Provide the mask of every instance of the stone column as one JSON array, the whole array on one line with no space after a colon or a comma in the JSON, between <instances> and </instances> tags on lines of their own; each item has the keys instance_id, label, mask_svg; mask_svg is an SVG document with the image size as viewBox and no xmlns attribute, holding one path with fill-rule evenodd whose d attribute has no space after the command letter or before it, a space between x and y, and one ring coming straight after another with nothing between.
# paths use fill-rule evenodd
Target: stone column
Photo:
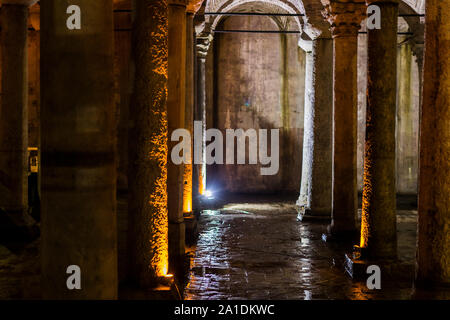
<instances>
[{"instance_id":1,"label":"stone column","mask_svg":"<svg viewBox=\"0 0 450 320\"><path fill-rule=\"evenodd\" d=\"M400 36L398 41L402 44L398 46L397 55L397 120L396 137L396 179L397 193L417 193L418 154L418 116L419 112L414 97L416 91L412 80L413 68L413 54L411 48L411 42L406 39L407 36Z\"/></svg>"},{"instance_id":2,"label":"stone column","mask_svg":"<svg viewBox=\"0 0 450 320\"><path fill-rule=\"evenodd\" d=\"M193 196L193 150L192 148L193 144L194 98L194 20L194 12L188 10L186 23L186 97L185 120L185 127L191 134L191 152L190 163L184 165L183 194L183 214L188 216L191 212L192 214L193 206L192 200Z\"/></svg>"},{"instance_id":3,"label":"stone column","mask_svg":"<svg viewBox=\"0 0 450 320\"><path fill-rule=\"evenodd\" d=\"M133 58L135 66L134 85L130 108L130 117L132 124L129 134L129 172L128 176L129 186L129 201L128 246L130 254L129 272L133 281L143 288L155 286L158 279L168 273L168 224L167 201L167 128L168 38L168 1L136 0L134 18L132 39L133 43Z\"/></svg>"},{"instance_id":4,"label":"stone column","mask_svg":"<svg viewBox=\"0 0 450 320\"><path fill-rule=\"evenodd\" d=\"M52 299L117 299L117 243L116 210L116 168L113 58L113 0L83 0L77 2L81 10L81 29L70 30L67 26L67 2L56 0L41 1L41 64L42 182L42 284L44 297ZM68 278L73 272L68 267L74 265L80 267L81 290L68 290L66 282L72 282Z\"/></svg>"},{"instance_id":5,"label":"stone column","mask_svg":"<svg viewBox=\"0 0 450 320\"><path fill-rule=\"evenodd\" d=\"M334 58L333 62L334 104L333 110L334 120L334 144L333 155L334 159L333 174L333 201L332 222L328 230L334 235L350 235L356 232L357 200L357 172L356 168L357 138L357 47L358 31L365 12L364 0L358 0L343 2L338 2L334 0L321 0L325 6L324 15L330 24L333 38L333 46Z\"/></svg>"},{"instance_id":6,"label":"stone column","mask_svg":"<svg viewBox=\"0 0 450 320\"><path fill-rule=\"evenodd\" d=\"M194 145L194 159L197 170L196 182L198 193L199 195L203 195L206 189L206 58L210 44L212 40L211 36L205 35L197 37L196 57L197 61L196 65L197 69L196 76L197 74L197 103L195 107L194 118L197 127L194 131L201 132L201 141L195 141L196 145Z\"/></svg>"},{"instance_id":7,"label":"stone column","mask_svg":"<svg viewBox=\"0 0 450 320\"><path fill-rule=\"evenodd\" d=\"M368 29L368 76L366 129L364 171L364 179L362 209L360 249L366 253L368 257L386 259L395 258L397 250L396 227L396 213L395 152L396 98L397 56L397 38L398 0L367 0L367 5L376 4L381 10L381 29Z\"/></svg>"},{"instance_id":8,"label":"stone column","mask_svg":"<svg viewBox=\"0 0 450 320\"><path fill-rule=\"evenodd\" d=\"M299 44L302 49L306 51L305 107L302 177L300 195L297 203L300 221L305 217L312 216L330 217L332 200L332 110L333 102L331 93L333 84L332 75L333 43L331 39L319 38L312 41L300 40Z\"/></svg>"},{"instance_id":9,"label":"stone column","mask_svg":"<svg viewBox=\"0 0 450 320\"><path fill-rule=\"evenodd\" d=\"M187 0L169 0L169 36L168 81L168 103L167 101L169 150L168 159L168 183L167 187L168 199L169 229L169 263L171 272L181 271L183 264L183 260L185 253L185 229L183 213L183 165L175 165L171 160L170 154L172 149L177 143L169 141L173 131L185 127L186 81L186 10Z\"/></svg>"},{"instance_id":10,"label":"stone column","mask_svg":"<svg viewBox=\"0 0 450 320\"><path fill-rule=\"evenodd\" d=\"M450 98L450 64L448 58L450 54L450 34L442 30L450 30L450 0L426 0L426 34L424 71L424 81L421 125L420 146L419 201L419 225L418 229L417 278L418 285L450 285L450 238L449 234L450 222L450 112L449 104Z\"/></svg>"},{"instance_id":11,"label":"stone column","mask_svg":"<svg viewBox=\"0 0 450 320\"><path fill-rule=\"evenodd\" d=\"M28 145L28 48L27 40L28 30L28 7L36 2L35 0L2 0L1 15L1 54L2 78L0 118L0 208L11 214L13 220L25 222L28 210L28 157L27 153Z\"/></svg>"}]
</instances>

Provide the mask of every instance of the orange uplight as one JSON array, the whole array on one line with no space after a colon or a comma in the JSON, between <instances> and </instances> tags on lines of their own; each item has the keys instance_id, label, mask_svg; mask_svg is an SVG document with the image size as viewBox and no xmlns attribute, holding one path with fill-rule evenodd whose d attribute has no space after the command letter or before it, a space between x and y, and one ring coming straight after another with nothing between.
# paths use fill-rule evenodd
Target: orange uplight
<instances>
[{"instance_id":1,"label":"orange uplight","mask_svg":"<svg viewBox=\"0 0 450 320\"><path fill-rule=\"evenodd\" d=\"M204 183L204 179L202 174L200 171L199 178L199 193L200 195L204 195L205 191L206 191L206 187Z\"/></svg>"},{"instance_id":2,"label":"orange uplight","mask_svg":"<svg viewBox=\"0 0 450 320\"><path fill-rule=\"evenodd\" d=\"M367 248L370 234L370 220L369 212L370 206L369 206L372 196L373 189L372 185L372 181L371 177L372 173L371 169L372 165L371 158L372 146L369 141L366 141L365 151L364 168L364 175L363 179L364 181L362 203L361 228L360 248Z\"/></svg>"},{"instance_id":3,"label":"orange uplight","mask_svg":"<svg viewBox=\"0 0 450 320\"><path fill-rule=\"evenodd\" d=\"M192 212L192 164L188 164L184 165L184 177L183 196L183 213L188 213Z\"/></svg>"}]
</instances>

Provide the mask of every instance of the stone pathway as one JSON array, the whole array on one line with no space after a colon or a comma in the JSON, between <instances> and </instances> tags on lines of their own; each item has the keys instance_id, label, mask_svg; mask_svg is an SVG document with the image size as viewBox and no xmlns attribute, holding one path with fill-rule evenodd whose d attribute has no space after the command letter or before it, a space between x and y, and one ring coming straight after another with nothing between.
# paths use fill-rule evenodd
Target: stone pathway
<instances>
[{"instance_id":1,"label":"stone pathway","mask_svg":"<svg viewBox=\"0 0 450 320\"><path fill-rule=\"evenodd\" d=\"M295 202L291 198L281 202L268 199L240 199L228 203L216 210L204 210L199 222L199 236L196 248L192 248L190 280L185 289L185 299L410 299L413 293L412 286L413 274L402 275L399 279L392 279L382 282L382 290L369 290L364 283L353 282L344 272L343 263L344 252L351 250L352 244L325 243L320 239L328 223L319 221L299 222L296 218ZM416 211L398 211L399 247L400 259L403 263L413 265L415 252L416 223L417 215Z\"/></svg>"}]
</instances>

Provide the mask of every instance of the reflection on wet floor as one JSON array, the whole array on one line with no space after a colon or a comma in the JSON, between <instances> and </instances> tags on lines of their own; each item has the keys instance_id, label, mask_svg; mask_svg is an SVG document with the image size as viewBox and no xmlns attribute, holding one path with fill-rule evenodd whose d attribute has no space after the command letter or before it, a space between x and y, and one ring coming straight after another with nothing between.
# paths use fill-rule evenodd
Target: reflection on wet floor
<instances>
[{"instance_id":1,"label":"reflection on wet floor","mask_svg":"<svg viewBox=\"0 0 450 320\"><path fill-rule=\"evenodd\" d=\"M353 243L326 243L321 240L322 233L326 230L327 222L319 221L299 222L296 218L295 201L288 199L281 201L267 200L242 198L228 203L215 210L204 210L199 221L199 236L196 247L191 249L190 278L185 290L185 299L379 299L410 299L413 295L413 270L416 240L416 226L417 212L413 210L399 210L398 215L398 233L399 263L411 266L408 272L396 278L382 281L382 290L369 290L364 283L355 282L344 273L343 263L344 253L350 251Z\"/></svg>"}]
</instances>

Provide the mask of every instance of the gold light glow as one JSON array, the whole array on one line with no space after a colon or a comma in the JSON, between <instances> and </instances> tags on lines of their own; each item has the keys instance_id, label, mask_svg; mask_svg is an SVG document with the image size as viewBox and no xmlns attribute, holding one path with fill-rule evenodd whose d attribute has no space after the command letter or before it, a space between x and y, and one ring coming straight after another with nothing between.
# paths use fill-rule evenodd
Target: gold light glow
<instances>
[{"instance_id":1,"label":"gold light glow","mask_svg":"<svg viewBox=\"0 0 450 320\"><path fill-rule=\"evenodd\" d=\"M192 164L185 164L184 167L184 177L183 182L184 180L183 191L183 213L188 213L192 212L192 173L193 171Z\"/></svg>"}]
</instances>

